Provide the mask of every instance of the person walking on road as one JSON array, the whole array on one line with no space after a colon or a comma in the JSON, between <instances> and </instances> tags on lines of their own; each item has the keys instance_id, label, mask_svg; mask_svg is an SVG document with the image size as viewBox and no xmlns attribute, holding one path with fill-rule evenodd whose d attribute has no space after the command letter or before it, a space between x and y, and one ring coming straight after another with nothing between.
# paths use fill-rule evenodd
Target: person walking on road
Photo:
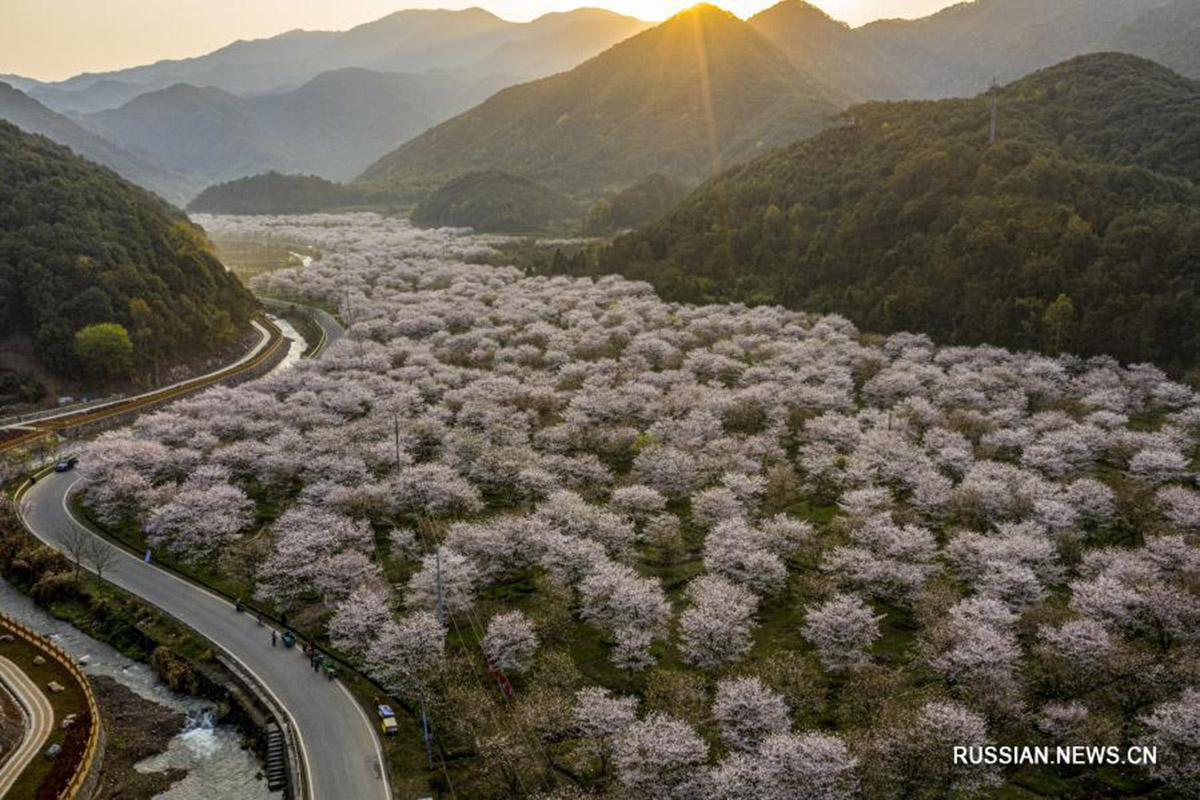
<instances>
[{"instance_id":1,"label":"person walking on road","mask_svg":"<svg viewBox=\"0 0 1200 800\"><path fill-rule=\"evenodd\" d=\"M277 647L277 635L276 631L272 628L271 635L271 643L272 647Z\"/></svg>"}]
</instances>

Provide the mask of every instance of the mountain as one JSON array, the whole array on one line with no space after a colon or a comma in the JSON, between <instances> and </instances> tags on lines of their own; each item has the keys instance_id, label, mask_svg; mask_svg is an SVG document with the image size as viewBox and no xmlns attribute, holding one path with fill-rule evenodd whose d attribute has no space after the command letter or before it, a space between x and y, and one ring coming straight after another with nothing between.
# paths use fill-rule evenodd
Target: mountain
<instances>
[{"instance_id":1,"label":"mountain","mask_svg":"<svg viewBox=\"0 0 1200 800\"><path fill-rule=\"evenodd\" d=\"M267 171L312 173L335 181L353 178L380 156L416 134L483 99L497 87L487 82L464 82L441 72L421 75L381 73L351 68L324 73L297 89L281 94L241 97L217 88L182 84L141 95L120 108L78 117L89 129L139 155L195 177L204 184L254 175Z\"/></svg>"},{"instance_id":2,"label":"mountain","mask_svg":"<svg viewBox=\"0 0 1200 800\"><path fill-rule=\"evenodd\" d=\"M477 107L426 132L379 160L358 179L364 189L402 195L419 194L470 171L497 169L518 173L565 193L592 197L612 188L622 188L654 172L685 180L698 180L725 166L820 129L836 111L837 105L748 24L713 6L700 5L619 44L568 72L501 91Z\"/></svg>"},{"instance_id":3,"label":"mountain","mask_svg":"<svg viewBox=\"0 0 1200 800\"><path fill-rule=\"evenodd\" d=\"M115 323L124 327L133 343L133 372L151 375L158 367L183 358L210 355L237 342L259 304L215 258L202 231L160 199L43 137L24 133L12 124L0 122L0 333L16 353L18 340L30 341L42 368L61 374L75 373L81 366L74 350L76 331L93 324Z\"/></svg>"},{"instance_id":4,"label":"mountain","mask_svg":"<svg viewBox=\"0 0 1200 800\"><path fill-rule=\"evenodd\" d=\"M823 11L803 0L785 0L748 19L749 24L787 55L795 65L825 85L856 99L898 99L907 96L909 92L887 55L875 47L857 31L842 22L834 20Z\"/></svg>"},{"instance_id":5,"label":"mountain","mask_svg":"<svg viewBox=\"0 0 1200 800\"><path fill-rule=\"evenodd\" d=\"M511 76L516 79L528 80L568 70L614 45L650 27L651 23L599 9L582 8L567 12L549 13L524 26L518 35L505 37L506 41L495 43L495 47L485 56L471 62L470 71L481 75L496 74Z\"/></svg>"},{"instance_id":6,"label":"mountain","mask_svg":"<svg viewBox=\"0 0 1200 800\"><path fill-rule=\"evenodd\" d=\"M70 148L78 155L113 170L128 180L156 192L169 201L179 204L201 187L197 182L131 154L94 133L85 129L68 117L56 113L6 83L0 83L0 120L6 120L28 133L39 134Z\"/></svg>"},{"instance_id":7,"label":"mountain","mask_svg":"<svg viewBox=\"0 0 1200 800\"><path fill-rule=\"evenodd\" d=\"M882 20L852 30L803 0L784 0L750 19L750 24L789 56L795 65L826 85L857 99L939 98L974 95L996 82L1008 82L1078 55L1108 51L1127 52L1156 60L1192 78L1200 78L1200 5L1196 0L975 0L959 3L929 16L912 20Z\"/></svg>"},{"instance_id":8,"label":"mountain","mask_svg":"<svg viewBox=\"0 0 1200 800\"><path fill-rule=\"evenodd\" d=\"M1155 8L1122 26L1112 38L1110 49L1142 55L1187 76L1200 79L1200 3L1195 0L1176 0L1165 5Z\"/></svg>"},{"instance_id":9,"label":"mountain","mask_svg":"<svg viewBox=\"0 0 1200 800\"><path fill-rule=\"evenodd\" d=\"M501 87L494 81L465 81L445 73L433 72L422 74L382 73L353 67L324 73L293 92L247 99L245 103L254 117L289 149L292 169L305 169L336 180L349 180L362 172L376 159L421 132L485 99Z\"/></svg>"},{"instance_id":10,"label":"mountain","mask_svg":"<svg viewBox=\"0 0 1200 800\"><path fill-rule=\"evenodd\" d=\"M352 65L395 70L417 70L446 65L446 58L460 43L484 35L508 29L513 25L480 8L471 8L461 11L412 9L396 12L378 20L358 26L340 35L315 54L312 60L323 69Z\"/></svg>"},{"instance_id":11,"label":"mountain","mask_svg":"<svg viewBox=\"0 0 1200 800\"><path fill-rule=\"evenodd\" d=\"M103 73L85 73L55 84L42 84L43 87L83 93L102 81L113 81L142 86L144 92L159 89L186 82L225 89L234 93L266 92L283 86L292 88L321 71L305 72L302 78L297 77L298 66L339 37L338 33L294 30L266 39L237 41L205 55L191 58L169 60Z\"/></svg>"},{"instance_id":12,"label":"mountain","mask_svg":"<svg viewBox=\"0 0 1200 800\"><path fill-rule=\"evenodd\" d=\"M104 79L91 84L84 88L62 88L51 85L35 85L26 90L29 95L45 105L61 113L87 114L118 107L147 92L147 86L120 80Z\"/></svg>"},{"instance_id":13,"label":"mountain","mask_svg":"<svg viewBox=\"0 0 1200 800\"><path fill-rule=\"evenodd\" d=\"M867 329L883 332L919 329L948 344L990 343L1010 347L1113 355L1127 361L1152 361L1179 373L1196 365L1200 336L1200 272L1196 270L1200 207L1200 85L1146 60L1120 53L1079 57L997 90L997 141L989 142L989 98L862 104L847 112L853 123L773 152L698 189L670 215L616 241L598 265L576 263L574 271L616 272L653 282L669 299L701 302L734 300L773 303L846 315Z\"/></svg>"},{"instance_id":14,"label":"mountain","mask_svg":"<svg viewBox=\"0 0 1200 800\"><path fill-rule=\"evenodd\" d=\"M355 205L361 200L357 193L343 186L315 176L284 175L274 171L207 187L188 205L187 210L194 213L249 215L306 214Z\"/></svg>"},{"instance_id":15,"label":"mountain","mask_svg":"<svg viewBox=\"0 0 1200 800\"><path fill-rule=\"evenodd\" d=\"M30 90L54 110L88 113L119 107L139 94L165 89L180 83L217 88L236 95L279 94L299 87L322 73L352 67L388 72L423 72L433 69L457 70L460 79L468 82L505 75L508 83L540 77L572 67L648 26L639 20L598 9L584 9L543 16L528 23L512 23L477 8L458 11L408 9L342 32L295 30L266 39L238 41L207 54L191 58L170 60L104 73L83 74L61 82L30 85Z\"/></svg>"},{"instance_id":16,"label":"mountain","mask_svg":"<svg viewBox=\"0 0 1200 800\"><path fill-rule=\"evenodd\" d=\"M471 173L454 179L434 192L414 210L412 220L422 227L472 228L479 232L498 233L531 233L543 230L551 223L569 216L573 213L572 203L562 196L528 179L499 171L493 170Z\"/></svg>"},{"instance_id":17,"label":"mountain","mask_svg":"<svg viewBox=\"0 0 1200 800\"><path fill-rule=\"evenodd\" d=\"M884 55L908 87L909 96L929 98L970 95L988 88L992 81L1007 82L1078 55L1112 49L1114 35L1124 26L1166 4L1169 0L977 0L955 5L923 19L910 21L894 20L874 22L858 30L860 38Z\"/></svg>"},{"instance_id":18,"label":"mountain","mask_svg":"<svg viewBox=\"0 0 1200 800\"><path fill-rule=\"evenodd\" d=\"M95 132L137 154L170 165L178 171L205 177L226 178L258 173L266 169L286 169L287 149L249 112L243 99L219 89L178 84L169 88L140 96L120 108L82 117L84 123Z\"/></svg>"}]
</instances>

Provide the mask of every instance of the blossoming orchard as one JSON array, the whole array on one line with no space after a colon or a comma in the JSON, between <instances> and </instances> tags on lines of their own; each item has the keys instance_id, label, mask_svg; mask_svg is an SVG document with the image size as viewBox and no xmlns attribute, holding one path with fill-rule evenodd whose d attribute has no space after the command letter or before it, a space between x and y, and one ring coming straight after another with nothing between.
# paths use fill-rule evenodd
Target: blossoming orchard
<instances>
[{"instance_id":1,"label":"blossoming orchard","mask_svg":"<svg viewBox=\"0 0 1200 800\"><path fill-rule=\"evenodd\" d=\"M359 213L351 216L197 218L212 235L312 245L324 255L309 266L260 275L258 293L319 305L339 315L349 333L320 358L237 388L216 388L97 438L80 460L90 510L108 525L140 530L162 554L227 577L264 605L313 631L411 707L425 700L436 749L457 795L812 798L929 798L985 795L1012 773L987 765L952 766L952 747L1003 744L1156 745L1159 763L1130 771L1129 780L1200 792L1200 497L1193 485L1200 435L1200 397L1151 366L1016 353L992 347L936 347L923 335L870 336L841 318L738 305L693 307L662 302L645 283L529 276L507 265L495 241Z\"/></svg>"}]
</instances>

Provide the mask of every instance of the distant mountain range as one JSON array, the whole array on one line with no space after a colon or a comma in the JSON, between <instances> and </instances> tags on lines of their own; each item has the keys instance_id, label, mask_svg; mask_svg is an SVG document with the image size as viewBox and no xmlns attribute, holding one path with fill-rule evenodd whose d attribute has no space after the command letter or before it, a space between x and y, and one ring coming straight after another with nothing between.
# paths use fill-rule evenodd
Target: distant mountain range
<instances>
[{"instance_id":1,"label":"distant mountain range","mask_svg":"<svg viewBox=\"0 0 1200 800\"><path fill-rule=\"evenodd\" d=\"M467 83L443 73L403 74L348 68L324 73L299 88L285 93L244 97L216 88L181 84L142 95L119 108L76 117L84 127L132 152L213 183L271 170L311 173L335 180L348 180L363 171L374 159L431 126L481 101L498 87L488 82Z\"/></svg>"},{"instance_id":2,"label":"distant mountain range","mask_svg":"<svg viewBox=\"0 0 1200 800\"><path fill-rule=\"evenodd\" d=\"M923 19L878 21L853 30L803 0L785 0L750 19L750 24L787 53L797 65L828 85L859 99L937 98L972 95L987 88L994 81L1005 83L1070 58L1091 52L1120 51L1151 58L1185 75L1200 79L1200 3L1195 0L977 0L959 3Z\"/></svg>"},{"instance_id":3,"label":"distant mountain range","mask_svg":"<svg viewBox=\"0 0 1200 800\"><path fill-rule=\"evenodd\" d=\"M528 23L507 22L479 8L460 10L403 10L344 32L292 31L267 39L236 42L200 57L172 60L105 73L86 73L58 83L27 82L23 89L52 109L87 113L120 106L139 94L183 83L216 88L238 95L279 93L300 87L321 73L351 67L387 72L422 72L433 69L457 71L466 82L501 73L509 83L535 78L572 67L650 25L639 20L596 8L545 15Z\"/></svg>"},{"instance_id":4,"label":"distant mountain range","mask_svg":"<svg viewBox=\"0 0 1200 800\"><path fill-rule=\"evenodd\" d=\"M785 0L744 22L709 7L683 18L708 20L688 27L673 20L650 31L646 22L594 8L549 14L527 23L510 23L478 8L459 11L405 10L344 32L292 31L267 39L235 42L209 54L43 84L17 75L0 78L38 104L22 102L9 90L0 96L0 117L46 135L181 204L204 186L274 170L346 181L363 172L359 186L414 200L462 174L498 168L578 196L593 198L626 188L653 173L694 183L716 170L812 133L854 100L965 97L1083 53L1125 51L1158 61L1184 75L1200 78L1200 0L973 0L918 20L888 20L852 29L802 0ZM704 33L704 48L695 47L696 31Z\"/></svg>"},{"instance_id":5,"label":"distant mountain range","mask_svg":"<svg viewBox=\"0 0 1200 800\"><path fill-rule=\"evenodd\" d=\"M514 171L565 193L587 198L627 186L653 173L692 181L825 127L843 104L836 95L820 88L747 23L714 6L699 5L594 57L569 72L502 90L481 105L416 137L366 170L358 185L389 195L419 195L461 175L480 170Z\"/></svg>"}]
</instances>

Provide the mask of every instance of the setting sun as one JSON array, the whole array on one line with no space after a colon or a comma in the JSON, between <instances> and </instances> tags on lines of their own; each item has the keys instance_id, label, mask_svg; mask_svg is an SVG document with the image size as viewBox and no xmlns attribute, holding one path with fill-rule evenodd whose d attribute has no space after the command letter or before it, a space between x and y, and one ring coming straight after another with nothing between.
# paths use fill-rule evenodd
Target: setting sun
<instances>
[{"instance_id":1,"label":"setting sun","mask_svg":"<svg viewBox=\"0 0 1200 800\"><path fill-rule=\"evenodd\" d=\"M90 0L4 0L0 5L0 74L9 73L45 80L62 79L79 72L112 70L137 63L197 55L233 40L264 38L296 28L311 30L344 30L404 8L466 8L478 5L505 19L525 22L545 13L566 11L576 7L568 0L346 0L336 3L318 0L172 0L169 14L164 12L160 0L109 0L101 4ZM835 18L856 25L881 17L918 17L950 4L950 0L818 0L815 4ZM598 0L588 4L649 21L660 21L693 4L669 0ZM744 19L774 4L769 0L732 0L717 4Z\"/></svg>"}]
</instances>

